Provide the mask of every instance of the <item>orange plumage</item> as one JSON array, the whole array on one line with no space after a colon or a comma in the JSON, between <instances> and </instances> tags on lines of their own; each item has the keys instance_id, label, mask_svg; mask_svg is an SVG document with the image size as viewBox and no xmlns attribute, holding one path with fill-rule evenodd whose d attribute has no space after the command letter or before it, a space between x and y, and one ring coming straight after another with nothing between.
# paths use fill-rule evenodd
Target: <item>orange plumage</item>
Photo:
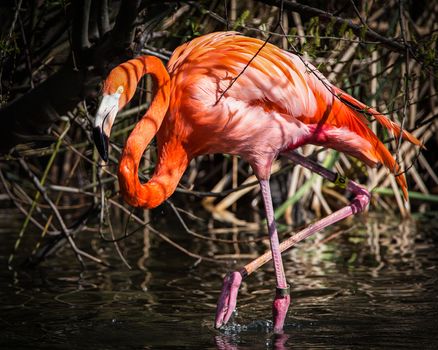
<instances>
[{"instance_id":1,"label":"orange plumage","mask_svg":"<svg viewBox=\"0 0 438 350\"><path fill-rule=\"evenodd\" d=\"M302 145L313 144L335 149L353 156L372 166L382 163L393 173L399 172L399 167L387 149L368 126L368 121L360 111L364 111L397 136L401 133L400 127L376 111L363 104L333 85L310 64L298 57L269 44L260 49L264 45L262 41L230 32L206 34L175 49L166 69L156 57L144 56L128 61L114 69L105 82L104 95L96 116L94 134L96 144L103 158L108 159L108 136L117 112L131 99L141 75L150 74L154 77L156 88L155 96L146 114L135 127L127 141L120 161L118 174L121 193L130 205L151 208L156 207L172 194L192 158L201 154L226 153L239 155L248 161L259 181L267 219L272 258L277 282L273 306L274 332L281 332L290 302L289 289L282 264L281 251L325 227L361 211L369 204L370 195L368 191L352 181L345 186L356 195L350 204L303 230L280 245L275 224L269 181L271 166L274 159L282 154L299 164L335 183L339 177L329 170L293 151ZM237 294L241 280L269 259L263 257L252 262L250 267L245 267L226 276L217 307L215 326L220 327L229 320L236 304ZM155 135L157 139L158 159L153 176L147 183L141 184L137 175L142 153ZM406 177L402 174L396 177L407 199ZM421 143L408 132L403 131L401 137L417 145Z\"/></svg>"},{"instance_id":2,"label":"orange plumage","mask_svg":"<svg viewBox=\"0 0 438 350\"><path fill-rule=\"evenodd\" d=\"M268 44L260 51L243 73L226 92L222 94L253 57L263 44L260 40L243 36L232 32L220 32L202 36L178 47L174 52L167 66L169 77L156 58L144 57L132 60L116 68L105 82L105 92L111 94L121 85L125 86L118 102L120 110L131 98L138 81L143 74L151 73L158 83L157 92L160 102L154 101L152 107L135 129L127 143L121 162L119 175L122 191L130 204L153 208L172 194L190 159L201 154L218 153L238 154L249 162L258 178L268 178L272 161L282 152L310 143L335 149L358 158L371 166L381 163L395 174L400 170L393 157L368 126L368 120L358 111L363 110L396 135L400 135L400 127L381 114L355 99L333 85L311 65L295 55ZM135 169L145 148L156 133L158 144L159 162L150 184L139 184ZM407 193L405 176L401 174L397 178L406 199ZM403 138L419 146L419 141L407 131L403 131ZM158 115L153 108L161 110Z\"/></svg>"},{"instance_id":3,"label":"orange plumage","mask_svg":"<svg viewBox=\"0 0 438 350\"><path fill-rule=\"evenodd\" d=\"M271 160L270 154L307 143L312 143L336 149L356 157L371 166L383 163L392 173L398 173L400 169L389 152L368 126L368 121L362 114L341 101L346 101L351 105L372 115L381 124L397 135L401 128L376 111L368 107L334 86L310 64L305 62L297 56L286 52L272 45L268 44L260 51L250 65L216 105L217 100L230 83L244 68L260 48L263 43L259 40L242 36L235 33L213 33L194 40L177 48L168 64L169 72L172 78L172 94L169 115L181 115L184 124L188 124L195 135L189 139L197 145L192 152L197 154L223 152L244 155L249 161L257 164L261 162L253 153L262 154L269 161L257 168L260 173L266 174ZM293 132L289 139L272 141L267 145L256 136L261 129L265 140L276 136L264 131L275 125L274 119L280 117L279 122L284 124L301 123ZM255 123L257 129L252 134L244 135L254 128L232 128L236 123L249 124ZM407 193L405 176L402 174L396 177L407 199ZM405 130L402 137L420 146L419 141ZM270 152L259 150L261 144L271 148ZM239 115L244 113L255 114L250 119ZM249 149L241 145L247 140L250 142ZM312 126L312 134L306 135L308 126ZM267 119L259 117L261 114L267 115ZM315 133L319 129L321 134Z\"/></svg>"}]
</instances>

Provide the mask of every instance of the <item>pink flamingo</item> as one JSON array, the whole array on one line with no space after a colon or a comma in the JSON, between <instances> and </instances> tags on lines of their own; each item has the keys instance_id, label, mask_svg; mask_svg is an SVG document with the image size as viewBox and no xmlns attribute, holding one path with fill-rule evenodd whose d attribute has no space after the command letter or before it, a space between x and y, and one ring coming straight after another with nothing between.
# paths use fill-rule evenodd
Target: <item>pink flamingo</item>
<instances>
[{"instance_id":1,"label":"pink flamingo","mask_svg":"<svg viewBox=\"0 0 438 350\"><path fill-rule=\"evenodd\" d=\"M126 202L133 206L154 208L172 195L191 159L202 154L225 153L241 156L250 164L259 181L265 207L271 250L245 267L226 276L217 307L215 326L220 327L228 322L236 305L237 295L242 279L273 257L276 281L276 291L273 304L274 331L281 333L290 301L289 288L284 273L281 251L324 227L363 210L369 202L370 195L367 190L293 151L301 146L312 144L334 149L355 157L372 167L381 163L394 173L399 172L399 167L389 152L368 126L368 121L361 113L370 115L396 135L420 146L417 139L378 112L355 99L333 85L311 65L295 55L268 44L261 49L264 42L232 32L220 32L201 36L175 49L166 69L157 57L145 56L127 61L112 70L104 83L103 98L96 115L94 133L95 143L103 159L108 160L108 138L116 115L133 97L138 82L144 74L150 74L155 80L155 96L147 112L134 128L127 141L120 160L118 175L121 192ZM279 245L269 184L271 164L280 154L332 181L347 188L357 196L350 204L307 228ZM140 183L138 176L139 163L146 148L155 135L157 139L158 159L154 174L147 183ZM406 199L407 189L405 177L400 175L396 177Z\"/></svg>"}]
</instances>

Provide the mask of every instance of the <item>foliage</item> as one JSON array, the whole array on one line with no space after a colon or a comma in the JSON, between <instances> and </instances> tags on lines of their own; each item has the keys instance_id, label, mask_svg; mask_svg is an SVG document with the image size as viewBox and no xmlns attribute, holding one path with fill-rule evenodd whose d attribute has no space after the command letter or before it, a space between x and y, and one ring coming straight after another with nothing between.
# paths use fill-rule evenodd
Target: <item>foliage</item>
<instances>
[{"instance_id":1,"label":"foliage","mask_svg":"<svg viewBox=\"0 0 438 350\"><path fill-rule=\"evenodd\" d=\"M0 131L0 143L3 153L0 171L3 207L15 205L26 218L19 236L24 239L29 225L41 232L34 254L36 262L50 253L63 241L69 242L79 256L84 256L71 238L85 230L109 232L115 238L110 217L125 222L136 217L137 222L146 225L145 214L137 210L131 215L119 197L115 175L121 148L133 125L144 112L152 94L152 83L145 78L129 109L121 113L114 128L109 166L102 166L91 141L91 121L95 112L100 81L111 68L129 57L143 53L156 55L165 60L178 45L196 36L229 28L263 39L269 38L273 44L301 54L333 81L369 105L374 106L420 138L429 150L436 148L437 108L437 5L431 1L421 9L412 1L363 2L310 1L307 8L300 8L301 4L285 1L281 26L277 26L280 14L279 1L204 1L200 2L152 1L114 1L82 1L18 2L20 8L0 6L0 80L0 117L3 127ZM198 227L199 197L204 208L214 216L213 226L259 227L262 220L258 215L260 203L257 184L247 164L234 157L217 155L197 159L192 163L175 196L165 206L183 226ZM368 169L354 159L324 151L314 146L306 146L303 151L319 160L335 159L334 169L376 190L372 207L392 214L398 211L407 216L410 210L425 211L435 205L438 186L436 153L421 153L406 143L400 144L389 135L377 129L407 173L412 195L412 209L402 202L393 178L384 170ZM336 191L332 186L281 161L272 178L275 203L281 210L277 212L282 223L299 225L313 216L323 216L348 202L350 194ZM155 151L152 144L145 157L141 176L145 181L154 169ZM192 204L184 210L180 208L182 201ZM381 40L374 33L385 33ZM155 217L163 218L160 210ZM163 233L151 230L159 237Z\"/></svg>"}]
</instances>

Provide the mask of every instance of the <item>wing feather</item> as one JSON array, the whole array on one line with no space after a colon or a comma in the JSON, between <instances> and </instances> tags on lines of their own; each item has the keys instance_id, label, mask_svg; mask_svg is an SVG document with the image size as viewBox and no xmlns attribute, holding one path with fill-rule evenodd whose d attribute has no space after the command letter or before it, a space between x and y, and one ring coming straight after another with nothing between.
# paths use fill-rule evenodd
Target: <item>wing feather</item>
<instances>
[{"instance_id":1,"label":"wing feather","mask_svg":"<svg viewBox=\"0 0 438 350\"><path fill-rule=\"evenodd\" d=\"M327 145L351 154L371 165L381 163L396 175L401 170L391 154L369 127L369 122L364 114L372 115L379 123L397 136L401 133L403 138L416 145L422 143L412 135L374 109L368 107L332 84L312 65L295 55L268 43L259 51L264 42L257 39L242 36L235 32L220 32L205 35L177 48L168 65L169 73L174 76L183 71L183 75L177 77L178 89L190 89L194 98L212 107L216 105L221 94L226 91L223 97L243 102L248 106L262 106L283 116L296 119L308 125L324 125L326 130L331 130L327 135L332 135L332 141L328 140ZM396 178L407 198L406 182L403 173ZM348 130L344 141L341 136L342 130ZM368 145L357 149L357 144ZM244 71L237 80L234 78ZM357 142L354 137L364 142Z\"/></svg>"}]
</instances>

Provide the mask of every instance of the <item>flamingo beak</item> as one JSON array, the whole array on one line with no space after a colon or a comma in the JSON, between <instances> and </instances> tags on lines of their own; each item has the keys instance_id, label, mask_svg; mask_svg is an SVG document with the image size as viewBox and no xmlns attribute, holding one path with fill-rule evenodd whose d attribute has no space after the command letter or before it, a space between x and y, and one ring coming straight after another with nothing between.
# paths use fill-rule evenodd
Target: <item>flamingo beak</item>
<instances>
[{"instance_id":1,"label":"flamingo beak","mask_svg":"<svg viewBox=\"0 0 438 350\"><path fill-rule=\"evenodd\" d=\"M118 109L120 94L116 93L114 94L104 95L98 108L94 122L93 135L94 142L97 149L100 155L105 162L109 161L108 160L109 138L111 130L113 124L118 111Z\"/></svg>"},{"instance_id":2,"label":"flamingo beak","mask_svg":"<svg viewBox=\"0 0 438 350\"><path fill-rule=\"evenodd\" d=\"M103 133L101 128L99 127L94 127L93 130L93 137L95 145L102 159L106 162L108 161L108 155L109 141L108 136Z\"/></svg>"}]
</instances>

